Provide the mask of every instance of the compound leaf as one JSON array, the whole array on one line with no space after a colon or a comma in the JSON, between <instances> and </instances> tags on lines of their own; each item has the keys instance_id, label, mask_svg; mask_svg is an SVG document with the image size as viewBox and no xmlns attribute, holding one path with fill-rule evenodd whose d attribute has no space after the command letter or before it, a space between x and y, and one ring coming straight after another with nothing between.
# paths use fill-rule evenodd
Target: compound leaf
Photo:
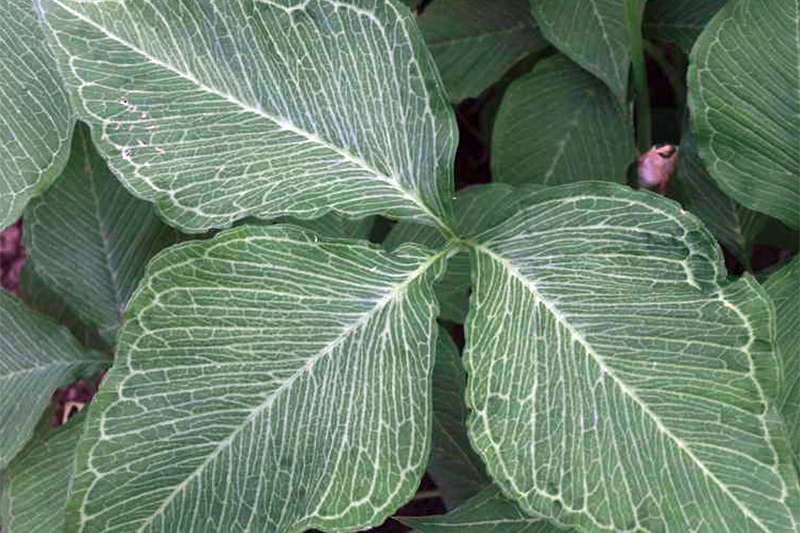
<instances>
[{"instance_id":1,"label":"compound leaf","mask_svg":"<svg viewBox=\"0 0 800 533\"><path fill-rule=\"evenodd\" d=\"M430 374L436 342L436 306L431 283L441 273L445 252L433 255L416 246L404 246L389 254L370 243L322 239L312 232L290 225L242 226L217 235L213 240L178 244L154 258L131 301L120 337L118 358L92 406L77 457L77 474L67 516L68 527L78 531L266 531L299 532L314 527L337 531L358 529L377 524L413 495L426 466L430 437Z\"/></svg>"},{"instance_id":2,"label":"compound leaf","mask_svg":"<svg viewBox=\"0 0 800 533\"><path fill-rule=\"evenodd\" d=\"M307 1L267 0L159 0L151 2L87 2L80 0L39 0L45 7L47 22L78 113L90 123L95 144L130 191L156 203L167 223L196 234L212 227L226 227L245 216L316 218L329 210L354 219L377 213L439 225L447 216L452 187L452 164L457 138L455 121L438 74L408 9L386 0Z\"/></svg>"},{"instance_id":3,"label":"compound leaf","mask_svg":"<svg viewBox=\"0 0 800 533\"><path fill-rule=\"evenodd\" d=\"M461 237L473 235L514 214L538 186L514 187L499 182L468 187L459 191L454 204L457 232ZM469 258L467 253L463 251L448 259L445 275L435 285L435 290L440 306L440 318L460 324L464 322L468 308L470 277ZM447 245L447 239L438 231L431 227L407 221L402 221L394 226L384 242L386 248L391 250L403 243L412 242L434 249L440 249Z\"/></svg>"},{"instance_id":4,"label":"compound leaf","mask_svg":"<svg viewBox=\"0 0 800 533\"><path fill-rule=\"evenodd\" d=\"M784 427L774 402L781 377L772 343L774 316L768 297L750 276L728 284L717 244L699 220L660 196L609 184L586 182L547 189L530 199L530 207L474 239L472 251L473 292L466 327L465 366L469 375L467 394L471 440L498 485L525 510L586 531L629 530L649 531L682 530L796 532L800 496Z\"/></svg>"}]
</instances>

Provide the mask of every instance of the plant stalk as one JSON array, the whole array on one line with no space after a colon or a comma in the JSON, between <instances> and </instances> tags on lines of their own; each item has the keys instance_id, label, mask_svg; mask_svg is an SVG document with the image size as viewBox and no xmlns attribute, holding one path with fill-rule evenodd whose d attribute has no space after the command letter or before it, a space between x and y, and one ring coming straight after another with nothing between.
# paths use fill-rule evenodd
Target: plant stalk
<instances>
[{"instance_id":1,"label":"plant stalk","mask_svg":"<svg viewBox=\"0 0 800 533\"><path fill-rule=\"evenodd\" d=\"M651 122L649 92L641 29L644 4L641 0L624 0L626 19L628 24L634 87L634 105L636 121L636 132L637 146L640 153L644 153L651 148Z\"/></svg>"}]
</instances>

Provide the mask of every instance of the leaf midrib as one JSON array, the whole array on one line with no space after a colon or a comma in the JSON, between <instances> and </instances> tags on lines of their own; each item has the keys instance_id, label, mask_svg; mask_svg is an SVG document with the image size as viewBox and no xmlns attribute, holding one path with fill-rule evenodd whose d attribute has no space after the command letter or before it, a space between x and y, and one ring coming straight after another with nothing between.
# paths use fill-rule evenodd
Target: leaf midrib
<instances>
[{"instance_id":1,"label":"leaf midrib","mask_svg":"<svg viewBox=\"0 0 800 533\"><path fill-rule=\"evenodd\" d=\"M226 448L231 444L239 433L261 414L269 409L280 395L290 388L293 383L302 376L308 374L317 362L330 354L352 334L371 320L375 315L379 313L397 297L405 293L409 286L418 278L422 276L438 261L450 252L449 247L426 259L420 266L409 274L402 284L396 286L382 298L368 311L313 356L288 379L271 393L266 400L254 408L250 414L232 431L230 435L220 442L204 461L200 464L179 484L164 499L162 503L142 524L135 532L142 533L152 522L155 517L163 514L175 497L187 487L189 483L203 472L219 455ZM81 524L80 531L84 530L85 522Z\"/></svg>"},{"instance_id":2,"label":"leaf midrib","mask_svg":"<svg viewBox=\"0 0 800 533\"><path fill-rule=\"evenodd\" d=\"M556 168L566 152L566 148L570 141L574 132L580 129L580 124L579 117L587 106L586 102L584 101L574 109L570 116L569 120L565 121L567 126L561 139L557 141L558 148L553 155L550 166L544 174L543 179L545 185L550 185L551 179L555 174Z\"/></svg>"},{"instance_id":3,"label":"leaf midrib","mask_svg":"<svg viewBox=\"0 0 800 533\"><path fill-rule=\"evenodd\" d=\"M168 70L183 79L192 83L199 89L225 100L247 112L257 115L273 123L281 129L295 134L304 138L311 142L328 149L367 172L375 178L389 185L400 193L402 197L408 200L415 205L426 215L439 226L446 227L439 216L433 213L429 207L415 194L403 188L398 179L388 176L372 167L365 161L346 150L335 145L315 134L303 130L287 120L267 113L261 108L256 108L238 100L230 94L215 89L205 84L191 74L182 71L118 36L88 17L64 4L61 0L51 0L57 5L80 20L96 29L111 39L126 47L148 61Z\"/></svg>"},{"instance_id":4,"label":"leaf midrib","mask_svg":"<svg viewBox=\"0 0 800 533\"><path fill-rule=\"evenodd\" d=\"M613 370L606 365L603 357L597 353L581 332L571 325L564 315L550 302L542 296L534 282L523 275L511 261L487 247L485 243L473 243L473 248L494 260L513 277L530 290L534 298L542 304L555 320L559 324L567 330L577 342L596 363L604 373L610 377L622 393L629 397L652 421L658 430L663 434L688 456L699 469L718 486L721 491L728 496L744 516L751 520L766 533L770 533L770 529L732 494L726 485L698 459L684 441L672 433L659 418L638 396L636 392L627 386L621 378L617 376Z\"/></svg>"},{"instance_id":5,"label":"leaf midrib","mask_svg":"<svg viewBox=\"0 0 800 533\"><path fill-rule=\"evenodd\" d=\"M109 282L112 288L115 299L116 306L114 318L111 328L115 328L122 322L121 311L125 303L122 293L118 278L118 274L111 264L114 263L109 240L105 237L107 224L102 215L100 196L97 191L96 174L95 169L92 163L87 140L82 129L76 134L81 136L81 143L83 146L85 158L83 168L88 169L87 173L90 185L89 190L94 202L94 212L98 235L102 248L102 257L104 269L108 276Z\"/></svg>"},{"instance_id":6,"label":"leaf midrib","mask_svg":"<svg viewBox=\"0 0 800 533\"><path fill-rule=\"evenodd\" d=\"M443 422L434 413L433 420L433 424L439 429L439 433L445 437L451 444L451 448L454 448L462 459L462 465L465 465L472 472L464 472L465 477L470 474L480 478L484 477L484 473L480 471L478 467L474 463L473 459L465 450L462 446L457 435L452 433L444 422Z\"/></svg>"},{"instance_id":7,"label":"leaf midrib","mask_svg":"<svg viewBox=\"0 0 800 533\"><path fill-rule=\"evenodd\" d=\"M608 53L607 55L613 65L613 81L616 87L611 89L614 94L619 98L619 94L616 88L623 90L625 85L620 71L618 58L614 55L614 48L611 43L604 16L600 13L596 0L589 0L592 10L593 17L602 32L602 39L605 47ZM554 25L552 19L549 24L539 24L540 28L543 33L547 33L548 40L554 40L559 42L561 46L570 49L573 54L578 53L578 47L571 45L563 36L554 34ZM540 0L538 3L538 9L545 10L544 4L549 0ZM596 68L602 67L599 63L594 62L590 64ZM626 30L630 33L630 28L626 25ZM598 75L602 79L606 77Z\"/></svg>"}]
</instances>

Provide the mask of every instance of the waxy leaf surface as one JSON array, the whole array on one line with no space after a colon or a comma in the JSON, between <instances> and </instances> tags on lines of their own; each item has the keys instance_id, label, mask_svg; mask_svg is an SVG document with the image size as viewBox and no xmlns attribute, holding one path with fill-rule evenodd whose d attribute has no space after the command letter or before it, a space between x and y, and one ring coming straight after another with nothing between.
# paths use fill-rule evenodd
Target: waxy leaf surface
<instances>
[{"instance_id":1,"label":"waxy leaf surface","mask_svg":"<svg viewBox=\"0 0 800 533\"><path fill-rule=\"evenodd\" d=\"M27 202L43 190L56 178L66 162L69 150L69 138L72 128L72 111L52 54L48 46L32 0L0 0L0 114L0 217L0 230L10 225L20 216Z\"/></svg>"},{"instance_id":2,"label":"waxy leaf surface","mask_svg":"<svg viewBox=\"0 0 800 533\"><path fill-rule=\"evenodd\" d=\"M696 42L688 75L689 99L699 152L712 176L724 191L744 206L774 216L792 228L800 228L800 88L800 6L796 0L738 0L729 2L717 13Z\"/></svg>"},{"instance_id":3,"label":"waxy leaf surface","mask_svg":"<svg viewBox=\"0 0 800 533\"><path fill-rule=\"evenodd\" d=\"M439 76L409 11L399 3L382 0L311 0L306 2L257 0L158 0L151 2L88 2L77 0L42 0L57 52L80 116L91 124L94 140L111 167L136 195L155 202L167 222L191 233L222 227L247 216L274 218L285 214L308 219L333 211L355 219L377 213L435 224L446 218L452 186L452 163L457 137L454 119Z\"/></svg>"},{"instance_id":4,"label":"waxy leaf surface","mask_svg":"<svg viewBox=\"0 0 800 533\"><path fill-rule=\"evenodd\" d=\"M68 527L81 532L267 531L300 532L310 528L345 531L378 524L413 495L427 464L430 438L430 376L436 343L436 306L431 283L442 271L440 259L416 246L404 246L390 254L363 241L326 240L293 225L245 226L221 233L211 241L186 243L171 248L152 261L126 313L127 321L121 332L117 360L93 404L77 457L77 474L68 514Z\"/></svg>"},{"instance_id":5,"label":"waxy leaf surface","mask_svg":"<svg viewBox=\"0 0 800 533\"><path fill-rule=\"evenodd\" d=\"M469 375L467 398L471 439L497 484L525 510L586 531L628 530L649 531L679 530L795 532L800 499L785 431L774 402L781 376L772 346L774 315L767 296L752 277L728 284L715 240L696 218L659 196L613 185L584 183L548 189L531 198L530 207L474 239L472 256L473 290L466 326L465 366Z\"/></svg>"}]
</instances>

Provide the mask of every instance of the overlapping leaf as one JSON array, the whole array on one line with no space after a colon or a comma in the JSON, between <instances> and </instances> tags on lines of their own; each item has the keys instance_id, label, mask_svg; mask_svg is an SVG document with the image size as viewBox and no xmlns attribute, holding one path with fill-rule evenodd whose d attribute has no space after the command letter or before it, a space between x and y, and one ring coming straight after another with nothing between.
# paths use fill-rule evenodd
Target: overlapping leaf
<instances>
[{"instance_id":1,"label":"overlapping leaf","mask_svg":"<svg viewBox=\"0 0 800 533\"><path fill-rule=\"evenodd\" d=\"M0 98L0 162L0 231L17 219L28 201L47 187L59 173L66 162L69 150L69 138L72 128L72 112L52 54L46 43L32 0L0 0Z\"/></svg>"},{"instance_id":2,"label":"overlapping leaf","mask_svg":"<svg viewBox=\"0 0 800 533\"><path fill-rule=\"evenodd\" d=\"M290 217L282 217L272 220L265 220L251 217L241 221L235 225L260 225L283 224L291 224L311 230L321 236L336 238L347 238L368 240L377 217L372 216L361 219L349 219L333 213L329 213L318 218L312 219L301 219Z\"/></svg>"},{"instance_id":3,"label":"overlapping leaf","mask_svg":"<svg viewBox=\"0 0 800 533\"><path fill-rule=\"evenodd\" d=\"M680 530L796 532L800 497L784 428L773 402L780 382L776 358L771 346L773 316L768 298L751 277L727 284L716 242L696 218L658 196L612 185L584 183L548 189L531 199L532 205L496 228L475 238L472 253L473 291L466 329L467 402L472 411L469 426L473 443L499 486L525 509L589 531L615 530L646 531Z\"/></svg>"},{"instance_id":4,"label":"overlapping leaf","mask_svg":"<svg viewBox=\"0 0 800 533\"><path fill-rule=\"evenodd\" d=\"M646 37L653 39L675 42L688 54L691 50L696 39L716 12L725 4L727 0L647 0L645 8L642 29Z\"/></svg>"},{"instance_id":5,"label":"overlapping leaf","mask_svg":"<svg viewBox=\"0 0 800 533\"><path fill-rule=\"evenodd\" d=\"M783 386L778 395L778 401L788 429L790 442L800 468L800 255L796 257L769 278L764 287L775 303L777 318L777 330L776 345L780 354L784 380Z\"/></svg>"},{"instance_id":6,"label":"overlapping leaf","mask_svg":"<svg viewBox=\"0 0 800 533\"><path fill-rule=\"evenodd\" d=\"M40 277L88 324L97 327L103 336L113 342L128 300L143 273L146 262L158 251L177 240L177 234L157 219L152 204L133 197L111 173L91 144L88 127L81 124L76 129L68 165L58 181L44 194L31 203L25 212L25 238L27 249Z\"/></svg>"},{"instance_id":7,"label":"overlapping leaf","mask_svg":"<svg viewBox=\"0 0 800 533\"><path fill-rule=\"evenodd\" d=\"M493 183L468 187L459 191L454 204L457 233L461 236L470 236L491 227L516 212L539 186L535 185L515 188L506 184ZM460 252L448 259L444 276L434 286L440 306L440 318L458 323L464 323L468 307L470 278L469 258L466 252ZM407 221L402 221L394 226L384 242L386 249L392 250L404 243L411 242L420 244L433 249L440 249L447 245L447 239L438 231L431 227Z\"/></svg>"},{"instance_id":8,"label":"overlapping leaf","mask_svg":"<svg viewBox=\"0 0 800 533\"><path fill-rule=\"evenodd\" d=\"M20 274L20 296L27 306L36 311L53 319L59 324L68 328L76 339L84 346L103 352L107 351L109 347L107 342L102 339L97 329L87 327L77 315L66 303L62 297L54 292L35 271L32 260L28 256Z\"/></svg>"},{"instance_id":9,"label":"overlapping leaf","mask_svg":"<svg viewBox=\"0 0 800 533\"><path fill-rule=\"evenodd\" d=\"M488 487L454 511L446 515L423 517L397 517L400 521L412 527L420 533L443 533L447 532L476 533L566 533L564 529L556 527L544 519L532 517L524 514L517 505L505 498L497 487L493 485Z\"/></svg>"},{"instance_id":10,"label":"overlapping leaf","mask_svg":"<svg viewBox=\"0 0 800 533\"><path fill-rule=\"evenodd\" d=\"M469 291L469 261L466 253L460 252L448 260L446 264L446 271L443 276L435 285L435 291L440 307L440 318L458 323L463 323L466 314ZM406 221L401 221L392 228L383 243L387 250L393 250L404 243L414 242L432 249L439 249L446 245L447 239L437 230L429 226Z\"/></svg>"},{"instance_id":11,"label":"overlapping leaf","mask_svg":"<svg viewBox=\"0 0 800 533\"><path fill-rule=\"evenodd\" d=\"M64 530L64 508L66 504L75 450L83 428L83 414L76 416L65 425L57 429L40 427L37 435L0 475L0 524L4 525L10 533L57 533Z\"/></svg>"},{"instance_id":12,"label":"overlapping leaf","mask_svg":"<svg viewBox=\"0 0 800 533\"><path fill-rule=\"evenodd\" d=\"M548 44L537 29L530 13L528 0L497 0L490 2L483 0L437 0L428 5L417 21L443 79L451 99L457 102L469 97L476 97L493 83L499 80L506 71L526 55L544 49Z\"/></svg>"},{"instance_id":13,"label":"overlapping leaf","mask_svg":"<svg viewBox=\"0 0 800 533\"><path fill-rule=\"evenodd\" d=\"M433 371L433 422L431 458L427 469L436 484L448 509L454 508L479 492L490 483L480 459L476 456L470 445L466 427L466 410L464 398L466 375L462 365L460 353L446 330L440 327L437 345L436 359Z\"/></svg>"},{"instance_id":14,"label":"overlapping leaf","mask_svg":"<svg viewBox=\"0 0 800 533\"><path fill-rule=\"evenodd\" d=\"M554 45L574 61L606 83L620 102L625 101L627 94L628 73L630 68L631 53L630 31L640 31L639 27L629 30L625 9L628 1L639 2L639 0L574 0L563 2L556 2L549 0L530 0L533 14L543 35Z\"/></svg>"},{"instance_id":15,"label":"overlapping leaf","mask_svg":"<svg viewBox=\"0 0 800 533\"><path fill-rule=\"evenodd\" d=\"M279 221L297 225L309 229L322 236L368 240L376 217L372 216L361 219L349 219L333 214L329 214L318 218L307 220L287 218Z\"/></svg>"},{"instance_id":16,"label":"overlapping leaf","mask_svg":"<svg viewBox=\"0 0 800 533\"><path fill-rule=\"evenodd\" d=\"M636 158L630 114L614 97L605 85L563 56L556 56L539 62L532 72L512 82L504 96L494 127L492 142L492 171L496 180L513 184L535 183L545 185L554 185L592 179L625 182L626 168Z\"/></svg>"},{"instance_id":17,"label":"overlapping leaf","mask_svg":"<svg viewBox=\"0 0 800 533\"><path fill-rule=\"evenodd\" d=\"M37 422L55 389L103 369L108 363L98 353L81 348L67 329L56 325L53 321L26 308L21 300L0 289L0 429L0 469L6 466L32 435Z\"/></svg>"},{"instance_id":18,"label":"overlapping leaf","mask_svg":"<svg viewBox=\"0 0 800 533\"><path fill-rule=\"evenodd\" d=\"M74 531L265 531L298 532L313 527L339 531L357 529L379 523L412 495L425 468L429 447L430 409L430 375L436 340L436 306L431 284L442 271L440 257L410 245L389 254L366 242L328 241L295 226L244 226L220 234L211 241L186 243L172 248L154 259L130 304L127 323L121 332L118 359L93 405L77 459L78 471L67 523Z\"/></svg>"},{"instance_id":19,"label":"overlapping leaf","mask_svg":"<svg viewBox=\"0 0 800 533\"><path fill-rule=\"evenodd\" d=\"M249 215L267 218L288 215L311 219L330 210L354 218L379 213L435 224L446 217L452 182L452 162L457 136L453 117L438 75L410 13L403 6L382 0L312 0L305 2L262 0L159 0L152 2L86 2L78 0L39 0L44 7L57 52L80 114L90 123L98 148L129 189L139 196L156 202L166 220L192 233L227 225Z\"/></svg>"},{"instance_id":20,"label":"overlapping leaf","mask_svg":"<svg viewBox=\"0 0 800 533\"><path fill-rule=\"evenodd\" d=\"M715 236L745 267L749 268L753 244L757 236L769 219L762 214L743 207L722 191L708 173L697 151L692 132L686 132L681 143L679 153L677 180L681 201L685 208L700 218Z\"/></svg>"},{"instance_id":21,"label":"overlapping leaf","mask_svg":"<svg viewBox=\"0 0 800 533\"><path fill-rule=\"evenodd\" d=\"M688 76L689 96L699 151L713 177L724 191L744 206L770 215L795 228L800 227L800 78L800 7L797 2L778 0L740 0L726 4L708 25L695 44Z\"/></svg>"}]
</instances>

